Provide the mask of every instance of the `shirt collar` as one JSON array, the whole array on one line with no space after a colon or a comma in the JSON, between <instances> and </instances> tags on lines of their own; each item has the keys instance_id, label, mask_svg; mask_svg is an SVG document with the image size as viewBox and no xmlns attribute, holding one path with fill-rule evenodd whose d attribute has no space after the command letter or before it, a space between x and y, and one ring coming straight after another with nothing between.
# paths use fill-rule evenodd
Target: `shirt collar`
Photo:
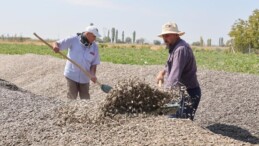
<instances>
[{"instance_id":1,"label":"shirt collar","mask_svg":"<svg viewBox=\"0 0 259 146\"><path fill-rule=\"evenodd\" d=\"M89 43L88 39L86 38L84 34L86 32L81 32L83 33L77 33L77 34L80 38L80 40L81 44L87 47L91 47L92 43Z\"/></svg>"},{"instance_id":2,"label":"shirt collar","mask_svg":"<svg viewBox=\"0 0 259 146\"><path fill-rule=\"evenodd\" d=\"M177 45L178 43L179 45L179 42L183 39L179 39L173 44L171 44L168 46L169 50L170 55L174 50Z\"/></svg>"}]
</instances>

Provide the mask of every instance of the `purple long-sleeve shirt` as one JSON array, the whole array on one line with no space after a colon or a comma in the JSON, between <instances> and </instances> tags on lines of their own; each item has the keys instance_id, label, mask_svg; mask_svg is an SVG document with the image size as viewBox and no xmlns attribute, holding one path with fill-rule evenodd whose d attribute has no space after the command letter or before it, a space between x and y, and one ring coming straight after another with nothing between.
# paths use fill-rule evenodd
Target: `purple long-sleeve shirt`
<instances>
[{"instance_id":1,"label":"purple long-sleeve shirt","mask_svg":"<svg viewBox=\"0 0 259 146\"><path fill-rule=\"evenodd\" d=\"M183 84L188 88L186 89L191 89L199 86L196 73L197 72L196 61L193 53L191 48L188 43L187 44L184 40L180 39L173 45L168 46L169 48L169 55L167 63L165 70L167 74L167 78L165 86L168 88L174 87Z\"/></svg>"}]
</instances>

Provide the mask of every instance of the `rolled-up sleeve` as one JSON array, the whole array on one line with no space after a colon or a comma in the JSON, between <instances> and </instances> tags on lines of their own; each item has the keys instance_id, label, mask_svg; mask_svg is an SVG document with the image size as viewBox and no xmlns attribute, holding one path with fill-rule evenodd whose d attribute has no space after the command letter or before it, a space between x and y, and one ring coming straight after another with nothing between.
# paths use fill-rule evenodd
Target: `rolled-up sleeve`
<instances>
[{"instance_id":1,"label":"rolled-up sleeve","mask_svg":"<svg viewBox=\"0 0 259 146\"><path fill-rule=\"evenodd\" d=\"M62 40L57 41L58 45L59 45L59 49L61 50L65 50L66 49L71 48L72 43L73 39L73 37L69 37L71 38L67 38Z\"/></svg>"},{"instance_id":2,"label":"rolled-up sleeve","mask_svg":"<svg viewBox=\"0 0 259 146\"><path fill-rule=\"evenodd\" d=\"M100 64L100 60L99 49L97 45L95 45L95 55L93 61L92 60L91 65L99 65Z\"/></svg>"}]
</instances>

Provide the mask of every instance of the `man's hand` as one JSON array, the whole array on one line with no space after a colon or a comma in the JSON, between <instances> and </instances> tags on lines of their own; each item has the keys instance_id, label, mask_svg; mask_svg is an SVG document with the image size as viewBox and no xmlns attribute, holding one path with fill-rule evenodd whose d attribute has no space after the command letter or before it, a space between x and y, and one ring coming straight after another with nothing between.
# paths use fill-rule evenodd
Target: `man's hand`
<instances>
[{"instance_id":1,"label":"man's hand","mask_svg":"<svg viewBox=\"0 0 259 146\"><path fill-rule=\"evenodd\" d=\"M164 79L165 71L163 70L164 71L160 71L157 76L156 79L157 84L161 85L160 84L160 83L163 84L164 83Z\"/></svg>"},{"instance_id":2,"label":"man's hand","mask_svg":"<svg viewBox=\"0 0 259 146\"><path fill-rule=\"evenodd\" d=\"M55 53L58 53L60 50L57 43L55 41L53 44L53 48L52 48Z\"/></svg>"},{"instance_id":3,"label":"man's hand","mask_svg":"<svg viewBox=\"0 0 259 146\"><path fill-rule=\"evenodd\" d=\"M96 83L97 79L94 75L93 77L92 75L91 80L92 81L95 83Z\"/></svg>"}]
</instances>

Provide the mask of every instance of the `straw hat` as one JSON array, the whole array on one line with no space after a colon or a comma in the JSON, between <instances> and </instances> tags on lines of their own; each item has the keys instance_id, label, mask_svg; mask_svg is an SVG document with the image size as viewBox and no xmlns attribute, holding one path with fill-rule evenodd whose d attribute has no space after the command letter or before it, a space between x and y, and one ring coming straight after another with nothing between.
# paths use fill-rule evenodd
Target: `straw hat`
<instances>
[{"instance_id":1,"label":"straw hat","mask_svg":"<svg viewBox=\"0 0 259 146\"><path fill-rule=\"evenodd\" d=\"M161 37L166 34L179 34L179 36L183 36L181 35L185 34L185 32L179 31L178 28L177 24L172 22L169 22L165 24L162 26L162 33L157 36Z\"/></svg>"}]
</instances>

